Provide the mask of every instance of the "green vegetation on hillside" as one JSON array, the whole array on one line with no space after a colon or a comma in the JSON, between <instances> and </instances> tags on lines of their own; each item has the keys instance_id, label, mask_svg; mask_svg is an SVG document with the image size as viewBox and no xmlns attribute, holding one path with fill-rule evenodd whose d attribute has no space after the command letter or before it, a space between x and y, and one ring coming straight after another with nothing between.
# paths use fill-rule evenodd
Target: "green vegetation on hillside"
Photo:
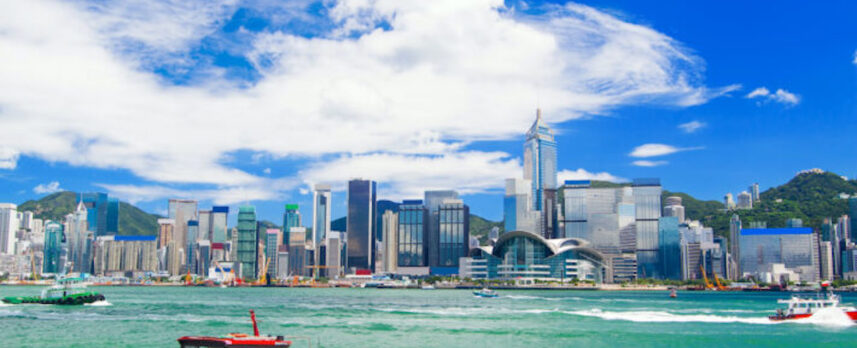
<instances>
[{"instance_id":1,"label":"green vegetation on hillside","mask_svg":"<svg viewBox=\"0 0 857 348\"><path fill-rule=\"evenodd\" d=\"M481 244L487 243L488 234L493 227L498 227L501 235L504 231L504 225L503 221L496 222L485 219L479 216L474 214L470 214L469 225L470 223L470 235L479 238Z\"/></svg>"},{"instance_id":2,"label":"green vegetation on hillside","mask_svg":"<svg viewBox=\"0 0 857 348\"><path fill-rule=\"evenodd\" d=\"M18 211L33 211L36 218L47 220L62 221L67 214L73 213L77 205L79 195L76 192L64 191L51 194L38 200L32 200L25 202L18 206ZM119 229L118 233L121 235L153 235L157 233L158 229L157 220L159 216L147 213L132 205L124 202L120 202L119 213Z\"/></svg>"}]
</instances>

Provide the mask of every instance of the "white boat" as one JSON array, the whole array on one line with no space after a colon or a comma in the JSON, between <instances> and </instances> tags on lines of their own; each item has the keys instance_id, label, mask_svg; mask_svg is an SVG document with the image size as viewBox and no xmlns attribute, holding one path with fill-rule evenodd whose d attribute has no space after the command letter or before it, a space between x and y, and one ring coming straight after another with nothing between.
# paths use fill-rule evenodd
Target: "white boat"
<instances>
[{"instance_id":1,"label":"white boat","mask_svg":"<svg viewBox=\"0 0 857 348\"><path fill-rule=\"evenodd\" d=\"M436 288L432 285L425 285L420 288L423 290L433 290Z\"/></svg>"},{"instance_id":2,"label":"white boat","mask_svg":"<svg viewBox=\"0 0 857 348\"><path fill-rule=\"evenodd\" d=\"M477 291L473 291L473 294L478 297L487 298L494 298L499 297L498 293L495 291L491 289L485 288L482 289Z\"/></svg>"},{"instance_id":3,"label":"white boat","mask_svg":"<svg viewBox=\"0 0 857 348\"><path fill-rule=\"evenodd\" d=\"M852 320L857 321L857 308L850 306L843 306L840 302L840 297L832 292L827 281L821 284L822 289L816 297L802 297L795 295L786 300L781 299L776 302L787 305L786 308L777 309L776 315L768 316L771 321L779 321L805 319L810 317L822 310L829 310L838 309L844 312Z\"/></svg>"}]
</instances>

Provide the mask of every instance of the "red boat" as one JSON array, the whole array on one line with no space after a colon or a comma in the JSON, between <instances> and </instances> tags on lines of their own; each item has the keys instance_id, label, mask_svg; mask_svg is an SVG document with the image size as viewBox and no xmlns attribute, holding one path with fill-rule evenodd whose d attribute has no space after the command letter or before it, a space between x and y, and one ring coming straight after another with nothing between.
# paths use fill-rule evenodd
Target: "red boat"
<instances>
[{"instance_id":1,"label":"red boat","mask_svg":"<svg viewBox=\"0 0 857 348\"><path fill-rule=\"evenodd\" d=\"M776 321L807 319L822 310L830 310L837 309L843 311L852 321L857 321L857 308L850 306L844 306L840 304L840 297L834 294L830 288L828 281L821 284L822 289L816 298L803 298L795 296L787 300L778 300L778 302L789 305L784 309L777 309L776 315L769 316L769 320Z\"/></svg>"},{"instance_id":2,"label":"red boat","mask_svg":"<svg viewBox=\"0 0 857 348\"><path fill-rule=\"evenodd\" d=\"M240 333L231 333L224 337L196 336L185 336L178 339L179 344L183 348L227 347L243 348L264 347L290 347L293 342L285 340L283 336L260 336L255 316L254 311L250 309L250 314L253 326L253 336Z\"/></svg>"}]
</instances>

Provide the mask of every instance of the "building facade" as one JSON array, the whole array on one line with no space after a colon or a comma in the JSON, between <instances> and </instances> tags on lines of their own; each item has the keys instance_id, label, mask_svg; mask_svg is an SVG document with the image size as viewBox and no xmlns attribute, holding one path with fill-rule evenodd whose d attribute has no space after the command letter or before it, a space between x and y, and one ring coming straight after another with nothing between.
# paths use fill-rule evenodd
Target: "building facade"
<instances>
[{"instance_id":1,"label":"building facade","mask_svg":"<svg viewBox=\"0 0 857 348\"><path fill-rule=\"evenodd\" d=\"M375 212L376 202L376 182L369 180L354 179L348 182L347 200L348 204L347 209L347 268L354 270L375 270L375 229L374 225L376 220Z\"/></svg>"},{"instance_id":2,"label":"building facade","mask_svg":"<svg viewBox=\"0 0 857 348\"><path fill-rule=\"evenodd\" d=\"M257 225L255 208L251 206L241 206L239 209L237 229L238 229L236 264L238 265L239 271L238 276L245 279L254 278L257 276L258 268L257 264L258 252L257 248L258 246Z\"/></svg>"},{"instance_id":3,"label":"building facade","mask_svg":"<svg viewBox=\"0 0 857 348\"><path fill-rule=\"evenodd\" d=\"M314 190L312 242L313 256L313 265L319 265L322 261L319 257L319 250L324 240L331 230L331 189L330 185L324 184L316 184Z\"/></svg>"},{"instance_id":4,"label":"building facade","mask_svg":"<svg viewBox=\"0 0 857 348\"><path fill-rule=\"evenodd\" d=\"M427 267L428 263L427 246L428 242L426 232L426 222L428 214L426 209L421 200L405 200L399 208L398 219L398 267Z\"/></svg>"}]
</instances>

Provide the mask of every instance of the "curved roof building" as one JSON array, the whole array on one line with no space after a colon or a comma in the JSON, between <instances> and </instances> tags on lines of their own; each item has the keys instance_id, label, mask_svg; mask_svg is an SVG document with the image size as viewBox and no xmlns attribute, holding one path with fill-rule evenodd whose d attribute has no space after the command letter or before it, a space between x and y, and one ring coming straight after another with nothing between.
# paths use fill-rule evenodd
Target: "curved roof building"
<instances>
[{"instance_id":1,"label":"curved roof building","mask_svg":"<svg viewBox=\"0 0 857 348\"><path fill-rule=\"evenodd\" d=\"M493 247L487 246L472 250L470 256L475 260L485 260L487 278L513 279L518 278L531 278L561 280L570 280L574 279L585 280L601 283L603 279L604 267L604 258L602 254L589 246L587 241L575 238L546 239L539 235L524 231L511 231L503 234L495 243Z\"/></svg>"}]
</instances>

